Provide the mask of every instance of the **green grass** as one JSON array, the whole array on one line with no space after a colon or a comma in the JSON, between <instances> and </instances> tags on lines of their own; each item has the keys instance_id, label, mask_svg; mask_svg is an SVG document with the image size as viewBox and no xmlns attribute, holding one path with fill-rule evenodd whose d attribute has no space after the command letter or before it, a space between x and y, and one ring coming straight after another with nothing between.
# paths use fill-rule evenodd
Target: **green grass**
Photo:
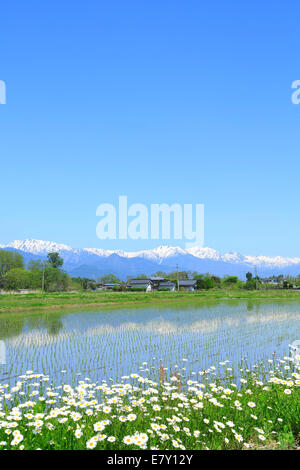
<instances>
[{"instance_id":1,"label":"green grass","mask_svg":"<svg viewBox=\"0 0 300 470\"><path fill-rule=\"evenodd\" d=\"M261 448L296 448L300 431L300 367L296 367L289 359L273 360L255 365L251 369L245 364L237 371L233 371L227 361L205 371L199 372L189 378L184 377L184 367L168 372L162 367L144 364L143 371L121 379L117 384L103 382L91 383L86 377L74 388L62 384L56 387L50 386L49 377L28 372L20 378L16 387L0 384L0 449L66 449L77 450L89 448L113 450L156 449L160 450L185 449L207 449L211 450ZM233 378L240 374L242 380Z\"/></svg>"},{"instance_id":2,"label":"green grass","mask_svg":"<svg viewBox=\"0 0 300 470\"><path fill-rule=\"evenodd\" d=\"M207 291L185 292L155 292L151 293L139 292L82 292L42 293L18 294L4 294L0 295L0 312L16 311L20 310L47 309L69 308L82 306L101 307L105 305L134 304L139 303L143 304L179 301L191 301L195 302L231 299L296 299L300 300L300 291L284 290L271 290L249 291L241 289L212 289Z\"/></svg>"}]
</instances>

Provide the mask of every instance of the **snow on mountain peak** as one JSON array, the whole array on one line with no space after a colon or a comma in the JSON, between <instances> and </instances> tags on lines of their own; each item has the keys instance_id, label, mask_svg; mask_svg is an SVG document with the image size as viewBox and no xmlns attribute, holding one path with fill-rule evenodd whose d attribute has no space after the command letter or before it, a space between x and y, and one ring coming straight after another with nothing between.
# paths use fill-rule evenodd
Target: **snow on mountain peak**
<instances>
[{"instance_id":1,"label":"snow on mountain peak","mask_svg":"<svg viewBox=\"0 0 300 470\"><path fill-rule=\"evenodd\" d=\"M164 245L159 246L151 251L159 257L162 258L166 258L174 256L187 254L187 252L183 249L179 247L168 246L162 246Z\"/></svg>"},{"instance_id":2,"label":"snow on mountain peak","mask_svg":"<svg viewBox=\"0 0 300 470\"><path fill-rule=\"evenodd\" d=\"M16 240L12 242L5 245L5 247L12 248L26 252L34 254L46 254L50 252L73 251L72 247L63 244L59 244L55 242L31 239L27 239L23 240Z\"/></svg>"},{"instance_id":3,"label":"snow on mountain peak","mask_svg":"<svg viewBox=\"0 0 300 470\"><path fill-rule=\"evenodd\" d=\"M300 264L300 258L286 258L279 256L273 257L261 256L263 255L257 256L253 256L247 255L249 256L245 256L245 261L253 265L261 266L276 267L285 267L293 265Z\"/></svg>"},{"instance_id":4,"label":"snow on mountain peak","mask_svg":"<svg viewBox=\"0 0 300 470\"><path fill-rule=\"evenodd\" d=\"M233 264L244 264L250 268L255 266L263 268L283 268L300 264L300 258L285 258L280 256L270 257L261 255L257 256L249 255L245 256L236 252L230 252L222 255L218 251L208 247L194 247L187 249L179 247L161 245L154 249L150 250L144 250L133 252L128 252L121 250L107 250L99 248L93 248L75 249L67 245L54 242L32 239L26 239L24 240L16 240L5 245L0 245L1 249L10 248L37 255L45 255L50 252L69 253L69 256L82 254L99 256L101 258L106 258L112 255L117 255L122 258L144 258L160 264L167 259L171 259L178 256L191 256L198 259Z\"/></svg>"},{"instance_id":5,"label":"snow on mountain peak","mask_svg":"<svg viewBox=\"0 0 300 470\"><path fill-rule=\"evenodd\" d=\"M188 253L198 258L205 258L209 259L216 260L216 261L221 259L221 256L219 252L211 248L207 247L199 247L195 246L187 250Z\"/></svg>"}]
</instances>

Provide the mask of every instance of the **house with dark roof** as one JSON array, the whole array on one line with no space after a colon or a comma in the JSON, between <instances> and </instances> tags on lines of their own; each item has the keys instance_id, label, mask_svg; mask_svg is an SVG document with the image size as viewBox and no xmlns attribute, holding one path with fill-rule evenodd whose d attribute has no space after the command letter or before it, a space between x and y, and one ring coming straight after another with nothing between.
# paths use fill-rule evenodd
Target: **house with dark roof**
<instances>
[{"instance_id":1,"label":"house with dark roof","mask_svg":"<svg viewBox=\"0 0 300 470\"><path fill-rule=\"evenodd\" d=\"M97 290L115 290L120 288L120 283L98 283L97 286Z\"/></svg>"},{"instance_id":2,"label":"house with dark roof","mask_svg":"<svg viewBox=\"0 0 300 470\"><path fill-rule=\"evenodd\" d=\"M175 283L174 283L170 281L163 281L162 283L161 281L158 287L158 290L161 291L165 290L170 291L175 291L176 288Z\"/></svg>"},{"instance_id":3,"label":"house with dark roof","mask_svg":"<svg viewBox=\"0 0 300 470\"><path fill-rule=\"evenodd\" d=\"M175 291L176 289L176 283L164 278L156 277L150 277L146 279L131 279L127 284L128 290L142 290L147 292L156 291L164 291L162 290ZM187 291L194 291L196 288L196 280L178 280L179 289Z\"/></svg>"},{"instance_id":4,"label":"house with dark roof","mask_svg":"<svg viewBox=\"0 0 300 470\"><path fill-rule=\"evenodd\" d=\"M152 283L150 279L132 279L128 282L127 287L130 290L142 290L148 292L152 291L153 289Z\"/></svg>"},{"instance_id":5,"label":"house with dark roof","mask_svg":"<svg viewBox=\"0 0 300 470\"><path fill-rule=\"evenodd\" d=\"M281 283L277 280L279 279L273 278L262 278L260 279L263 285L264 284L277 286Z\"/></svg>"},{"instance_id":6,"label":"house with dark roof","mask_svg":"<svg viewBox=\"0 0 300 470\"><path fill-rule=\"evenodd\" d=\"M196 289L196 285L197 281L195 280L178 280L178 284L179 290L192 291L193 291Z\"/></svg>"}]
</instances>

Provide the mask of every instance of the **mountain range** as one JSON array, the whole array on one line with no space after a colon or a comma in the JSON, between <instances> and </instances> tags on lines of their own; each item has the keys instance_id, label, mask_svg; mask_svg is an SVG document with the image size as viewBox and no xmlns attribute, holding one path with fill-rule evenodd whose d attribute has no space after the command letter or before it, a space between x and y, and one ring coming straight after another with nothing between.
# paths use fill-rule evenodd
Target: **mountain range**
<instances>
[{"instance_id":1,"label":"mountain range","mask_svg":"<svg viewBox=\"0 0 300 470\"><path fill-rule=\"evenodd\" d=\"M16 240L5 245L0 245L0 249L13 250L23 255L26 265L30 260L45 259L49 252L58 252L64 260L64 269L73 277L87 277L96 279L105 274L112 273L124 280L129 276L137 276L141 274L151 275L157 271L170 272L175 270L177 265L179 270L196 271L200 273L208 272L219 276L230 275L236 275L243 279L247 271L254 272L256 268L260 277L280 274L289 275L300 275L300 258L289 258L278 256L274 257L245 255L235 252L223 254L211 248L205 247L194 247L187 249L170 246L160 246L152 250L145 250L134 252L128 252L120 250L106 250L99 248L89 248L77 249L70 246L54 242L31 239L25 240Z\"/></svg>"}]
</instances>

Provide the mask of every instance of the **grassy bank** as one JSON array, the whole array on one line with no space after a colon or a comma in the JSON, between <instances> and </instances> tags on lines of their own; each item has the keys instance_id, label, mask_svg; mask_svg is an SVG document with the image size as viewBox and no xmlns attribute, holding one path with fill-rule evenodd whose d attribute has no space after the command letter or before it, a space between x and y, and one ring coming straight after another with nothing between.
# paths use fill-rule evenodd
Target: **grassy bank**
<instances>
[{"instance_id":1,"label":"grassy bank","mask_svg":"<svg viewBox=\"0 0 300 470\"><path fill-rule=\"evenodd\" d=\"M300 369L288 357L281 361L273 358L267 362L254 365L251 370L247 364L242 365L239 371L233 371L228 360L186 379L184 366L171 370L144 363L142 370L120 379L118 383L107 383L99 378L99 382L93 383L86 377L74 388L66 384L53 388L49 376L34 374L30 371L20 377L16 386L0 385L0 449L70 449L74 450L85 449L156 449L160 450L185 449L273 449L298 448L300 428Z\"/></svg>"},{"instance_id":2,"label":"grassy bank","mask_svg":"<svg viewBox=\"0 0 300 470\"><path fill-rule=\"evenodd\" d=\"M79 292L73 293L69 292L57 293L6 294L0 295L0 312L32 310L36 309L43 310L84 307L101 307L107 305L146 304L179 301L189 301L198 302L231 299L250 299L254 300L259 299L300 299L300 291L282 290L270 290L250 291L239 289L234 290L216 289L212 289L207 291L187 292L156 292L152 293L138 292Z\"/></svg>"}]
</instances>

